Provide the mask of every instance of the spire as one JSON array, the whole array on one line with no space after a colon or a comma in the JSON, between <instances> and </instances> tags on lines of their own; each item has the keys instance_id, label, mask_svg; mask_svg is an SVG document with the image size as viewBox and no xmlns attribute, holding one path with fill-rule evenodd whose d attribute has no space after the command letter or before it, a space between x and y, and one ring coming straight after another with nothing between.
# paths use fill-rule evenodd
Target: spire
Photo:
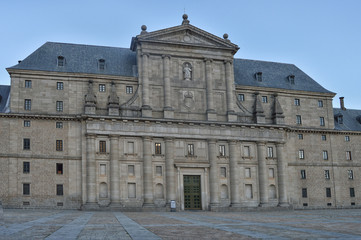
<instances>
[{"instance_id":1,"label":"spire","mask_svg":"<svg viewBox=\"0 0 361 240\"><path fill-rule=\"evenodd\" d=\"M114 81L112 81L111 84L110 94L108 98L108 115L117 116L119 116L119 97L117 96L116 89Z\"/></svg>"},{"instance_id":2,"label":"spire","mask_svg":"<svg viewBox=\"0 0 361 240\"><path fill-rule=\"evenodd\" d=\"M284 124L284 118L285 118L283 110L278 100L278 96L276 93L274 96L274 106L273 119L275 124Z\"/></svg>"},{"instance_id":3,"label":"spire","mask_svg":"<svg viewBox=\"0 0 361 240\"><path fill-rule=\"evenodd\" d=\"M265 116L264 112L260 98L259 94L257 91L255 94L255 103L254 112L256 123L265 123Z\"/></svg>"},{"instance_id":4,"label":"spire","mask_svg":"<svg viewBox=\"0 0 361 240\"><path fill-rule=\"evenodd\" d=\"M93 88L93 81L91 80L89 80L88 85L88 90L86 95L85 96L85 114L95 114L96 106L96 96L94 95Z\"/></svg>"}]
</instances>

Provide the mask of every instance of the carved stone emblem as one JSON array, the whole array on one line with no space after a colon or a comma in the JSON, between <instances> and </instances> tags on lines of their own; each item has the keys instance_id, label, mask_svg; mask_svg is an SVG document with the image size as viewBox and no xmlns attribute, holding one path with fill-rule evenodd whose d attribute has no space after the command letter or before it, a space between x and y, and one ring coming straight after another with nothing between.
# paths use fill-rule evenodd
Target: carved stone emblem
<instances>
[{"instance_id":1,"label":"carved stone emblem","mask_svg":"<svg viewBox=\"0 0 361 240\"><path fill-rule=\"evenodd\" d=\"M194 106L194 93L190 91L186 91L183 93L184 101L184 105L188 108L190 109L191 108Z\"/></svg>"}]
</instances>

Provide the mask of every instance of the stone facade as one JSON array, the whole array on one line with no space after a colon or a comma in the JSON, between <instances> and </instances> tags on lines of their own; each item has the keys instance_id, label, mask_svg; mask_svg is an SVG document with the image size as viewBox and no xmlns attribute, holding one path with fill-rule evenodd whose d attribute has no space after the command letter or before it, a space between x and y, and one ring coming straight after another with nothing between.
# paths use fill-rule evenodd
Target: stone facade
<instances>
[{"instance_id":1,"label":"stone facade","mask_svg":"<svg viewBox=\"0 0 361 240\"><path fill-rule=\"evenodd\" d=\"M323 88L293 65L233 59L238 47L229 41L227 33L222 39L193 26L184 14L182 25L152 32L143 25L141 34L132 39L131 50L81 45L47 43L17 65L7 69L11 77L10 113L0 113L0 199L5 207L143 210L168 210L173 199L178 210L197 209L217 211L222 210L265 207L324 208L360 206L361 186L357 184L361 167L361 131L356 129L342 130L336 128L332 100L335 94ZM189 176L195 176L200 182L189 192Z\"/></svg>"}]
</instances>

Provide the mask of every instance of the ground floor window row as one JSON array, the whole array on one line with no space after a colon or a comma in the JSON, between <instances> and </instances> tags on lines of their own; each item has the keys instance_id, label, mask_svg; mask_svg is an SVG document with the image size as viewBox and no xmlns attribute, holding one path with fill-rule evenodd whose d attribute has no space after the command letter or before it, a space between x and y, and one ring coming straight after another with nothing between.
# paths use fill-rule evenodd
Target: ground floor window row
<instances>
[{"instance_id":1,"label":"ground floor window row","mask_svg":"<svg viewBox=\"0 0 361 240\"><path fill-rule=\"evenodd\" d=\"M332 192L331 188L327 187L326 189L325 187L325 195L327 198L331 198L332 196ZM308 197L308 192L307 188L302 188L301 192L302 198L308 198L309 196ZM355 189L353 188L349 188L349 196L351 197L355 197Z\"/></svg>"},{"instance_id":2,"label":"ground floor window row","mask_svg":"<svg viewBox=\"0 0 361 240\"><path fill-rule=\"evenodd\" d=\"M31 183L23 183L23 195L28 196L31 194ZM56 196L63 196L64 194L64 189L63 184L56 184L56 192L55 190Z\"/></svg>"}]
</instances>

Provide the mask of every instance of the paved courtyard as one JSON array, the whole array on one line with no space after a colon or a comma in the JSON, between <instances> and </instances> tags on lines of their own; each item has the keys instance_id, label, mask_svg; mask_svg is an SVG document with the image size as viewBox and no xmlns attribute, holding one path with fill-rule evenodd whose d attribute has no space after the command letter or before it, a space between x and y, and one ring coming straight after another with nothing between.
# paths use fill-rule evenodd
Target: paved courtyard
<instances>
[{"instance_id":1,"label":"paved courtyard","mask_svg":"<svg viewBox=\"0 0 361 240\"><path fill-rule=\"evenodd\" d=\"M148 239L250 239L254 238L269 239L287 239L291 238L304 239L324 238L355 239L361 239L361 209L333 210L282 211L254 212L234 212L226 213L204 212L184 212L168 213L154 212L150 213L128 212L94 212L70 210L34 210L4 209L4 215L0 222L0 239Z\"/></svg>"}]
</instances>

